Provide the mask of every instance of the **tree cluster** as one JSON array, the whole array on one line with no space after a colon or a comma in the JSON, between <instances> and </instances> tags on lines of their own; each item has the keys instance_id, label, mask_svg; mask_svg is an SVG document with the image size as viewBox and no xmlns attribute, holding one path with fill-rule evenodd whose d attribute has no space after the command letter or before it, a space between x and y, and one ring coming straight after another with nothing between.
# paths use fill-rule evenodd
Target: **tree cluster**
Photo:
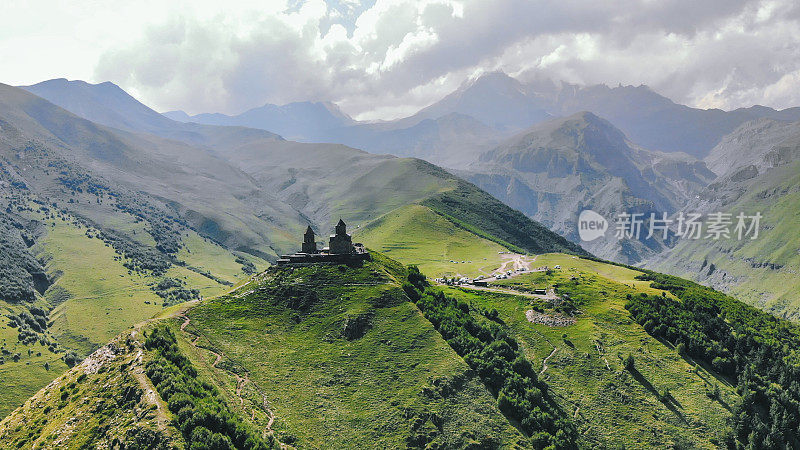
<instances>
[{"instance_id":1,"label":"tree cluster","mask_svg":"<svg viewBox=\"0 0 800 450\"><path fill-rule=\"evenodd\" d=\"M196 289L189 289L185 287L185 282L179 279L170 277L165 277L151 288L159 297L161 297L164 301L163 306L169 306L175 304L193 300L200 298L200 292Z\"/></svg>"},{"instance_id":2,"label":"tree cluster","mask_svg":"<svg viewBox=\"0 0 800 450\"><path fill-rule=\"evenodd\" d=\"M10 320L8 324L9 326L18 330L18 340L24 345L31 345L39 342L45 346L51 345L46 335L48 326L47 317L47 313L41 309L36 307L30 307L29 311L23 311L18 314L8 316Z\"/></svg>"},{"instance_id":3,"label":"tree cluster","mask_svg":"<svg viewBox=\"0 0 800 450\"><path fill-rule=\"evenodd\" d=\"M255 274L257 270L255 265L249 260L241 256L236 255L235 263L242 265L242 270L244 274L250 275Z\"/></svg>"},{"instance_id":4,"label":"tree cluster","mask_svg":"<svg viewBox=\"0 0 800 450\"><path fill-rule=\"evenodd\" d=\"M44 274L44 269L38 261L29 253L27 245L20 232L24 227L9 217L0 216L0 299L11 303L34 302L36 295L34 275Z\"/></svg>"},{"instance_id":5,"label":"tree cluster","mask_svg":"<svg viewBox=\"0 0 800 450\"><path fill-rule=\"evenodd\" d=\"M653 281L652 286L672 292L680 301L663 296L640 295L630 297L626 306L636 320L653 336L675 344L680 352L706 365L719 374L735 380L742 400L736 405L733 416L733 434L728 445L747 449L800 448L800 328L740 302L724 294L676 277L648 272L638 278Z\"/></svg>"},{"instance_id":6,"label":"tree cluster","mask_svg":"<svg viewBox=\"0 0 800 450\"><path fill-rule=\"evenodd\" d=\"M204 449L224 450L231 449L266 450L273 447L272 440L266 441L262 438L260 432L245 424L242 419L230 410L215 387L198 379L197 371L179 349L175 336L167 326L161 326L154 329L146 339L145 348L154 353L154 358L146 364L146 373L176 418L176 424L187 442L187 449L195 450Z\"/></svg>"},{"instance_id":7,"label":"tree cluster","mask_svg":"<svg viewBox=\"0 0 800 450\"><path fill-rule=\"evenodd\" d=\"M417 268L412 266L408 271L407 281L402 285L405 291L448 343L467 363L496 397L499 409L508 417L519 423L522 429L530 436L534 448L575 448L577 436L574 424L565 417L548 395L547 385L539 380L533 367L520 351L517 341L506 333L505 327L495 322L477 319L471 315L469 305L446 296L442 291L431 288Z\"/></svg>"}]
</instances>

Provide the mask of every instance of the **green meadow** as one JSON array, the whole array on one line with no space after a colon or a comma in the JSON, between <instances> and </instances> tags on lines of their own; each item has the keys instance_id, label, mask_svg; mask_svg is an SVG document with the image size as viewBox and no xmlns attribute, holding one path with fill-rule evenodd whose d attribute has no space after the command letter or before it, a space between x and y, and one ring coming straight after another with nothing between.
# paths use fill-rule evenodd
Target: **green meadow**
<instances>
[{"instance_id":1,"label":"green meadow","mask_svg":"<svg viewBox=\"0 0 800 450\"><path fill-rule=\"evenodd\" d=\"M556 285L560 295L567 294L577 309L573 325L553 326L528 321L526 312L532 310L551 316L563 316L551 302L520 296L458 288L446 288L445 292L466 302L479 310L497 310L500 321L506 325L521 344L529 360L535 364L541 376L550 386L562 408L570 412L587 446L631 448L713 448L719 445L729 428L726 422L738 397L730 384L678 355L676 349L648 335L642 327L633 321L624 306L627 294L660 293L643 282L633 279L639 272L622 267L560 254L539 255L535 265L562 266L560 270L518 276L497 284L526 291ZM625 370L622 360L631 354L635 362L635 371ZM712 400L708 394L716 387L721 390L720 400Z\"/></svg>"},{"instance_id":2,"label":"green meadow","mask_svg":"<svg viewBox=\"0 0 800 450\"><path fill-rule=\"evenodd\" d=\"M463 276L470 277L489 274L501 265L503 260L499 252L508 251L503 247L458 227L425 206L417 205L409 205L391 212L372 222L354 233L354 239L363 242L366 246L404 263L418 265L421 271L432 277L449 276Z\"/></svg>"},{"instance_id":3,"label":"green meadow","mask_svg":"<svg viewBox=\"0 0 800 450\"><path fill-rule=\"evenodd\" d=\"M422 434L439 446L458 447L492 442L513 445L523 437L500 413L491 394L406 297L400 287L403 268L376 255L379 260L357 268L330 266L272 270L258 276L235 292L201 304L187 312L190 319L183 347L191 351L186 342L199 335L198 345L225 356L219 366L248 379L276 417L273 428L281 441L302 447L328 448L403 447L415 436ZM203 369L212 373L214 356L201 351L195 358ZM231 395L235 383L229 378L223 391Z\"/></svg>"}]
</instances>

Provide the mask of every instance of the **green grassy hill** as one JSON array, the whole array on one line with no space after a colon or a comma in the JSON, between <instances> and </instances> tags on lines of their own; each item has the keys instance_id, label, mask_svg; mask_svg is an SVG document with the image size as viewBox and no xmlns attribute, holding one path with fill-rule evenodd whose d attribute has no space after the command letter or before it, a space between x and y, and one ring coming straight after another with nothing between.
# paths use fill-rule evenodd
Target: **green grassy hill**
<instances>
[{"instance_id":1,"label":"green grassy hill","mask_svg":"<svg viewBox=\"0 0 800 450\"><path fill-rule=\"evenodd\" d=\"M557 307L545 300L505 293L449 288L444 291L478 310L497 311L497 320L509 327L542 379L548 383L558 402L573 418L586 447L659 448L712 448L722 444L729 429L726 422L731 416L730 406L738 400L737 394L727 381L717 379L715 374L684 360L671 345L649 336L643 327L631 319L625 308L626 296L644 293L661 296L661 291L652 289L649 282L634 279L642 273L630 269L559 254L538 255L535 265L562 266L561 270L523 275L496 283L503 288L524 293L557 285L559 294L568 294L578 313L573 316L567 312L573 305ZM526 315L532 310L540 318L566 318L563 326L553 326L543 323L532 323ZM636 362L636 371L625 370L623 358L633 354ZM705 395L717 385L721 392L719 402Z\"/></svg>"},{"instance_id":2,"label":"green grassy hill","mask_svg":"<svg viewBox=\"0 0 800 450\"><path fill-rule=\"evenodd\" d=\"M255 397L254 403L265 402L276 417L273 427L281 439L302 447L397 447L422 439L453 447L462 447L471 442L519 442L522 436L499 413L490 394L407 299L401 287L405 271L402 266L375 254L376 261L359 268L332 266L271 270L257 277L234 293L189 310L187 332L201 337L198 343L226 356L220 365L247 379L265 398Z\"/></svg>"},{"instance_id":3,"label":"green grassy hill","mask_svg":"<svg viewBox=\"0 0 800 450\"><path fill-rule=\"evenodd\" d=\"M249 436L261 446L328 447L440 447L453 448L538 447L711 448L751 442L797 444L798 393L790 380L800 332L796 327L707 288L680 279L563 254L537 255L537 263L560 269L517 276L493 285L494 291L426 286L424 277L375 252L374 260L356 268L339 265L268 269L223 297L172 307L157 319L133 328L36 395L0 423L0 440L24 448L52 445L74 448L117 440L128 445L136 438L182 446L201 439L244 442ZM535 297L532 290L555 287L561 301ZM87 413L89 420L73 424L68 418ZM785 365L768 363L767 354L781 358Z\"/></svg>"},{"instance_id":4,"label":"green grassy hill","mask_svg":"<svg viewBox=\"0 0 800 450\"><path fill-rule=\"evenodd\" d=\"M189 132L186 124L157 136L117 130L92 123L22 90L0 84L0 228L0 313L5 317L0 326L5 351L0 362L3 385L0 418L58 374L131 325L152 316L166 306L194 298L218 295L265 267L281 253L297 250L304 226L309 222L325 235L329 224L341 217L356 226L447 193L478 191L440 168L418 160L373 155L343 146L292 143L265 132L232 127L199 127L195 139L169 140L162 137ZM439 215L427 231L436 234L441 227L457 230L467 253L496 254L509 238L509 226L523 231L537 227L534 223L479 222L480 217L462 217L446 207L432 208ZM530 249L568 250L557 236L540 233L534 242L514 242ZM451 245L432 238L422 243L419 251L446 254L449 247L462 245L451 238ZM485 200L511 218L512 211L487 195ZM414 262L418 255L412 254L403 262Z\"/></svg>"},{"instance_id":5,"label":"green grassy hill","mask_svg":"<svg viewBox=\"0 0 800 450\"><path fill-rule=\"evenodd\" d=\"M468 276L487 275L502 264L501 252L507 251L505 247L487 240L458 227L426 206L418 205L410 205L393 211L369 223L364 227L355 231L354 239L375 250L379 251L396 260L408 263L415 263L425 273L435 277L444 276L452 277L457 275Z\"/></svg>"},{"instance_id":6,"label":"green grassy hill","mask_svg":"<svg viewBox=\"0 0 800 450\"><path fill-rule=\"evenodd\" d=\"M190 359L198 379L213 385L218 402L254 429L264 430L280 442L300 447L338 446L343 448L437 444L448 447L524 446L526 439L500 412L491 393L408 300L401 286L406 274L404 267L375 253L375 260L361 267L323 266L295 269L269 269L230 294L200 303L182 316L161 320L177 337L179 352ZM175 432L170 420L181 421L175 398L166 401L166 385L158 384L156 371L149 369L155 353L147 351L143 335L153 334L154 322L133 333L127 332L115 340L120 356L104 364L98 373L82 376L93 357L53 383L0 423L0 441L27 447L60 441L77 449L86 443L106 442L130 429L152 428L165 442L171 435L176 442L191 440ZM115 394L136 383L131 377L143 369L147 379L134 377L146 386L151 382L160 396L143 395L137 390L128 404L99 401L108 408L92 416L120 415L104 429L93 420L72 426L70 435L60 437L52 432L65 425L71 415L92 410L103 395L100 388ZM34 427L20 427L20 423L34 423ZM56 412L45 419L44 410ZM143 350L144 356L137 359L138 350Z\"/></svg>"}]
</instances>

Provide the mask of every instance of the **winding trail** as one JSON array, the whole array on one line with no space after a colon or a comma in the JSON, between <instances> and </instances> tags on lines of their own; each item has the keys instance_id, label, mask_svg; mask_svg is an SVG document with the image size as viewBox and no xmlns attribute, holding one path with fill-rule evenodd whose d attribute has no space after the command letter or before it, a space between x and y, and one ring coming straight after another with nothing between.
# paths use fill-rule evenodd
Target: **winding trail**
<instances>
[{"instance_id":1,"label":"winding trail","mask_svg":"<svg viewBox=\"0 0 800 450\"><path fill-rule=\"evenodd\" d=\"M189 317L184 315L185 321L181 324L180 329L181 331L185 331L186 326L190 323L190 319Z\"/></svg>"},{"instance_id":2,"label":"winding trail","mask_svg":"<svg viewBox=\"0 0 800 450\"><path fill-rule=\"evenodd\" d=\"M238 375L236 375L237 379L237 383L236 394L239 397L241 406L244 406L244 400L242 396L242 390L246 383L249 381L247 375L244 376L246 377L241 377Z\"/></svg>"},{"instance_id":3,"label":"winding trail","mask_svg":"<svg viewBox=\"0 0 800 450\"><path fill-rule=\"evenodd\" d=\"M541 372L540 370L539 375L541 376L546 371L548 367L547 365L547 361L557 352L558 348L554 347L553 351L543 360Z\"/></svg>"},{"instance_id":4,"label":"winding trail","mask_svg":"<svg viewBox=\"0 0 800 450\"><path fill-rule=\"evenodd\" d=\"M268 422L263 432L263 436L274 436L274 432L272 428L275 418L273 411L269 407L266 397L261 393L263 403L262 409L268 414ZM241 408L245 409L245 402L242 393L245 386L250 380L247 374L243 377L235 373L227 371L237 378L237 384L235 392L236 397L239 399ZM223 360L223 352L218 353L208 348L202 348L216 357L211 367L216 369L218 364ZM190 322L190 318L183 313L184 322L180 326L181 331L189 334L186 329ZM191 342L192 346L199 349L198 345L201 335L197 334ZM281 449L293 448L282 443L275 438ZM256 415L256 409L252 409L252 420L255 421ZM256 389L260 391L259 387L255 385Z\"/></svg>"}]
</instances>

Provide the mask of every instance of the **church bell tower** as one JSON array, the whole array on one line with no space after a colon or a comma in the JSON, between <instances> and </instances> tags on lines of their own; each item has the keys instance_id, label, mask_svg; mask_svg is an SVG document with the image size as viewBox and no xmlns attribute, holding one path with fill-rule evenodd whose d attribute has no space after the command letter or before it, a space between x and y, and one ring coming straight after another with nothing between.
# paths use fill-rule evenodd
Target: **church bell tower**
<instances>
[{"instance_id":1,"label":"church bell tower","mask_svg":"<svg viewBox=\"0 0 800 450\"><path fill-rule=\"evenodd\" d=\"M317 253L316 241L315 240L315 235L311 227L309 225L304 235L304 240L302 246L302 253Z\"/></svg>"}]
</instances>

